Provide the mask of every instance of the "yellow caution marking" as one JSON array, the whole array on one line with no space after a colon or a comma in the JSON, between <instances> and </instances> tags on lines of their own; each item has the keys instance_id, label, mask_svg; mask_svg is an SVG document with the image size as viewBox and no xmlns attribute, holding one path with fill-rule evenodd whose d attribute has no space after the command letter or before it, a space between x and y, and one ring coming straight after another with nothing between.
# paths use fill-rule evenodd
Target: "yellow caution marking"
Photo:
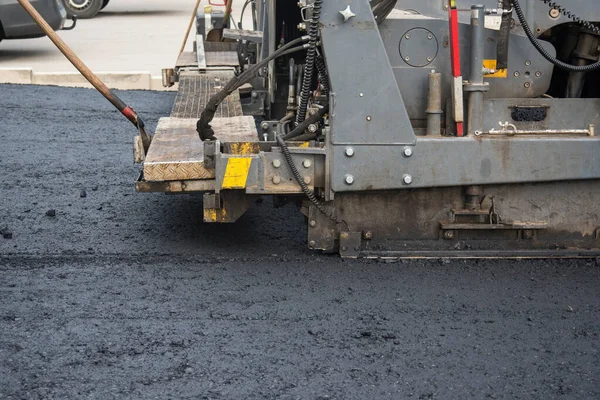
<instances>
[{"instance_id":1,"label":"yellow caution marking","mask_svg":"<svg viewBox=\"0 0 600 400\"><path fill-rule=\"evenodd\" d=\"M306 148L309 147L309 142L305 142L301 144L298 147Z\"/></svg>"},{"instance_id":2,"label":"yellow caution marking","mask_svg":"<svg viewBox=\"0 0 600 400\"><path fill-rule=\"evenodd\" d=\"M248 157L237 157L233 158L229 158L227 164L222 186L223 189L243 189L245 188L251 162L252 158Z\"/></svg>"},{"instance_id":3,"label":"yellow caution marking","mask_svg":"<svg viewBox=\"0 0 600 400\"><path fill-rule=\"evenodd\" d=\"M248 142L240 142L238 143L231 143L230 148L231 154L236 155L243 155L258 154L260 151L260 147L258 143Z\"/></svg>"},{"instance_id":4,"label":"yellow caution marking","mask_svg":"<svg viewBox=\"0 0 600 400\"><path fill-rule=\"evenodd\" d=\"M492 78L507 78L507 69L502 69L492 74L486 74L485 77ZM487 59L483 61L483 66L488 69L491 69L496 70L497 60L489 59Z\"/></svg>"},{"instance_id":5,"label":"yellow caution marking","mask_svg":"<svg viewBox=\"0 0 600 400\"><path fill-rule=\"evenodd\" d=\"M217 210L215 209L204 209L204 221L207 222L216 222L217 218Z\"/></svg>"}]
</instances>

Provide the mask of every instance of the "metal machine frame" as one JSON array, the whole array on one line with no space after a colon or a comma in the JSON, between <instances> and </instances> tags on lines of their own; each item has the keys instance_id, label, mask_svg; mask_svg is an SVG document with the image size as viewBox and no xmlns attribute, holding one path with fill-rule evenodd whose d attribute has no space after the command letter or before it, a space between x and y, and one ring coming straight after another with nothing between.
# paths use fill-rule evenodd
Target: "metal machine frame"
<instances>
[{"instance_id":1,"label":"metal machine frame","mask_svg":"<svg viewBox=\"0 0 600 400\"><path fill-rule=\"evenodd\" d=\"M538 97L548 87L552 65L539 57L518 32L511 35L518 46L510 50L525 60L519 70L527 71L527 80L517 82L522 97L489 97L491 72L484 67L490 52L490 32L486 30L486 16L497 11L481 5L470 7L470 27L463 25L461 36L468 39L466 58L468 78L465 82L467 136L454 136L449 127L446 132L416 124L410 117L418 112L439 127L449 90L450 73L446 70L447 38L443 34L448 25L443 19L407 18L400 34L417 42L397 46L411 46L417 57L435 38L437 46L424 67L416 68L390 61L390 32L384 40L368 0L325 0L320 9L320 42L330 81L328 126L324 141L288 142L289 152L298 173L291 172L285 152L273 138L244 143L243 149L226 141L204 141L204 163L214 170L214 185L205 196L205 220L209 222L230 222L242 215L255 195L272 195L298 199L307 218L309 248L338 252L348 257L377 255L466 257L477 256L588 256L600 253L600 208L595 200L600 192L600 140L594 135L595 125L600 119L600 99L554 99ZM273 19L268 17L277 2L267 0L258 3L263 39L261 50L262 58L275 50ZM544 108L545 119L538 123L508 123L511 111L520 108ZM275 94L272 63L254 90ZM411 77L420 76L426 87L426 94L419 85L413 94L402 81L404 75ZM427 99L427 110L415 110L412 96ZM528 18L535 23L533 1L527 0ZM306 188L315 193L318 202L306 200ZM501 84L492 83L492 93L502 93ZM586 9L580 0L575 8ZM298 184L299 173L306 187ZM324 213L318 201L330 211ZM231 179L241 174L243 179Z\"/></svg>"}]
</instances>

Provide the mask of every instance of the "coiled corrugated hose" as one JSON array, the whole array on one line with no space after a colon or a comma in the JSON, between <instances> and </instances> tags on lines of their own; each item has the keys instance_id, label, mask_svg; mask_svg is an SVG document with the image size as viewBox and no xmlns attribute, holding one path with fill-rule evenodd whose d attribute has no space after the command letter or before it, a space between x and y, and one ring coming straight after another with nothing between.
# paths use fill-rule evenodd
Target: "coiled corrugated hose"
<instances>
[{"instance_id":1,"label":"coiled corrugated hose","mask_svg":"<svg viewBox=\"0 0 600 400\"><path fill-rule=\"evenodd\" d=\"M316 53L316 47L318 39L319 29L320 11L321 13L322 0L315 0L312 9L312 17L308 33L309 38L309 47L307 51L305 62L304 73L298 108L296 116L296 124L300 124L305 119L310 95L310 91L312 84Z\"/></svg>"},{"instance_id":2,"label":"coiled corrugated hose","mask_svg":"<svg viewBox=\"0 0 600 400\"><path fill-rule=\"evenodd\" d=\"M541 45L531 30L526 20L518 0L512 0L512 3L522 28L532 44L545 59L559 68L572 72L591 72L600 69L600 61L584 66L576 66L562 62L549 54ZM586 27L593 26L595 32L600 32L598 28L582 20L571 13L565 14L566 11L562 8L558 10L570 18L574 21ZM540 0L546 3L548 3L546 0ZM554 2L550 4L556 5Z\"/></svg>"}]
</instances>

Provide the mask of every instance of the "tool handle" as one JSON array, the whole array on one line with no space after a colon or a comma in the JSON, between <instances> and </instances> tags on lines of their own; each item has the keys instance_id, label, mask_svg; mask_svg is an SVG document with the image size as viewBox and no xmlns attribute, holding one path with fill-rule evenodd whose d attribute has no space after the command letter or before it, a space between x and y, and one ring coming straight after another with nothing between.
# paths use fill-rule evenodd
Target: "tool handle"
<instances>
[{"instance_id":1,"label":"tool handle","mask_svg":"<svg viewBox=\"0 0 600 400\"><path fill-rule=\"evenodd\" d=\"M179 58L184 50L186 44L189 36L189 34L199 7L201 0L197 0L186 31L178 56L178 58Z\"/></svg>"},{"instance_id":2,"label":"tool handle","mask_svg":"<svg viewBox=\"0 0 600 400\"><path fill-rule=\"evenodd\" d=\"M138 128L138 117L136 113L132 108L128 106L101 81L82 61L66 44L31 4L28 0L17 0L19 3L39 26L55 45L81 74L88 80L93 87L97 90L112 104L129 120Z\"/></svg>"}]
</instances>

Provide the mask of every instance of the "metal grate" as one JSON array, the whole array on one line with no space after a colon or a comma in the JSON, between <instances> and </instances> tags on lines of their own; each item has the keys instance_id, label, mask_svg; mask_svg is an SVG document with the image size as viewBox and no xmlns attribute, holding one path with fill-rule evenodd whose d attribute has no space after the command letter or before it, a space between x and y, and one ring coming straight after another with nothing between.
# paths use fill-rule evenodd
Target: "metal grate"
<instances>
[{"instance_id":1,"label":"metal grate","mask_svg":"<svg viewBox=\"0 0 600 400\"><path fill-rule=\"evenodd\" d=\"M181 74L179 81L179 88L171 113L171 117L182 118L199 118L204 108L210 97L222 89L225 84L234 76L232 71L211 71L205 74ZM236 90L224 100L217 110L215 117L218 118L242 116L243 114L238 91Z\"/></svg>"}]
</instances>

